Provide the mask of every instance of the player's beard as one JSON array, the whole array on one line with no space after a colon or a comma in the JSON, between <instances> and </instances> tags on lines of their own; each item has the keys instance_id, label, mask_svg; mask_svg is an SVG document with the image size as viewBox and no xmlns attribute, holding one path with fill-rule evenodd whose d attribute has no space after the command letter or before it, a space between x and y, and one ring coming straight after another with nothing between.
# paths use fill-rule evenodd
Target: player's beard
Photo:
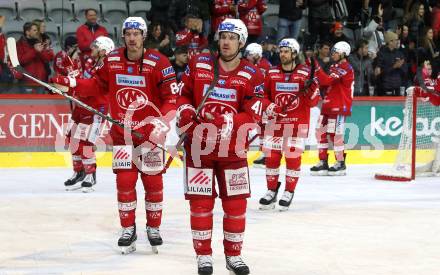
<instances>
[{"instance_id":1,"label":"player's beard","mask_svg":"<svg viewBox=\"0 0 440 275\"><path fill-rule=\"evenodd\" d=\"M285 66L293 64L293 61L295 61L291 58L280 58L280 60L281 64Z\"/></svg>"}]
</instances>

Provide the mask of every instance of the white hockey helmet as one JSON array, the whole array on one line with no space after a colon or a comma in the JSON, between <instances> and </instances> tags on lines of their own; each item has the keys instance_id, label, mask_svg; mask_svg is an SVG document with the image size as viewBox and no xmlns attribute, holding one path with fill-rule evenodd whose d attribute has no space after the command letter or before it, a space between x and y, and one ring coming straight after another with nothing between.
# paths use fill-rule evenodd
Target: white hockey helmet
<instances>
[{"instance_id":1,"label":"white hockey helmet","mask_svg":"<svg viewBox=\"0 0 440 275\"><path fill-rule=\"evenodd\" d=\"M251 43L246 47L245 52L246 55L256 55L262 57L262 51L263 53L262 46L259 44L255 43Z\"/></svg>"},{"instance_id":2,"label":"white hockey helmet","mask_svg":"<svg viewBox=\"0 0 440 275\"><path fill-rule=\"evenodd\" d=\"M147 36L147 25L145 21L142 17L129 17L123 22L122 27L122 36L123 36L126 29L138 29L142 31L144 38Z\"/></svg>"},{"instance_id":3,"label":"white hockey helmet","mask_svg":"<svg viewBox=\"0 0 440 275\"><path fill-rule=\"evenodd\" d=\"M235 33L239 35L239 41L243 43L244 45L246 42L248 37L248 33L246 25L245 25L241 19L226 18L226 19L222 21L218 27L217 33L219 34L222 32L230 32Z\"/></svg>"},{"instance_id":4,"label":"white hockey helmet","mask_svg":"<svg viewBox=\"0 0 440 275\"><path fill-rule=\"evenodd\" d=\"M351 47L348 43L344 41L339 41L341 42L337 42L332 48L331 53L338 52L336 53L340 53L338 54L344 53L345 57L349 56L351 52Z\"/></svg>"},{"instance_id":5,"label":"white hockey helmet","mask_svg":"<svg viewBox=\"0 0 440 275\"><path fill-rule=\"evenodd\" d=\"M105 36L99 36L93 41L92 46L96 47L100 50L104 50L106 55L113 51L115 48L114 42L109 38Z\"/></svg>"},{"instance_id":6,"label":"white hockey helmet","mask_svg":"<svg viewBox=\"0 0 440 275\"><path fill-rule=\"evenodd\" d=\"M291 50L297 54L300 52L300 46L296 39L292 38L285 38L280 41L278 46L279 48L286 47L290 48Z\"/></svg>"}]
</instances>

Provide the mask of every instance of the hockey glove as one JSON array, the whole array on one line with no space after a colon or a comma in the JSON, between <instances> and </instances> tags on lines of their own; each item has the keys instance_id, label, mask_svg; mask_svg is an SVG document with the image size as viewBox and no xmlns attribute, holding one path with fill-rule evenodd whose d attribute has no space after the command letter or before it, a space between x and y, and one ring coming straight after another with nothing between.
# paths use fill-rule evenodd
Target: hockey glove
<instances>
[{"instance_id":1,"label":"hockey glove","mask_svg":"<svg viewBox=\"0 0 440 275\"><path fill-rule=\"evenodd\" d=\"M76 79L73 77L67 76L55 76L57 77L53 77L50 79L50 83L53 83L68 87L72 88L76 87Z\"/></svg>"},{"instance_id":2,"label":"hockey glove","mask_svg":"<svg viewBox=\"0 0 440 275\"><path fill-rule=\"evenodd\" d=\"M176 129L179 136L184 133L192 134L192 133L194 129L198 124L196 120L196 114L195 110L193 106L189 104L185 104L180 106L177 110L176 117L176 121L177 127Z\"/></svg>"}]
</instances>

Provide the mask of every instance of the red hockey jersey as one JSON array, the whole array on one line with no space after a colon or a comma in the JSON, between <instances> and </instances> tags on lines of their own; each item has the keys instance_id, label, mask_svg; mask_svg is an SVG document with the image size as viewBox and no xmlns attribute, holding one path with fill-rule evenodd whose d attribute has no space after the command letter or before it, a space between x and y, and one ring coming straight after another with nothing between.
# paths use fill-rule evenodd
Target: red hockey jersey
<instances>
[{"instance_id":1,"label":"red hockey jersey","mask_svg":"<svg viewBox=\"0 0 440 275\"><path fill-rule=\"evenodd\" d=\"M334 64L329 68L330 74L328 75L321 69L319 72L319 84L322 86L328 86L323 101L321 110L321 114L337 114L347 116L351 116L354 84L354 72L352 67L348 61Z\"/></svg>"},{"instance_id":2,"label":"red hockey jersey","mask_svg":"<svg viewBox=\"0 0 440 275\"><path fill-rule=\"evenodd\" d=\"M176 46L188 46L188 57L191 58L196 55L200 53L201 53L202 50L208 46L208 42L207 38L200 34L194 33L192 32L188 29L184 29L176 34Z\"/></svg>"},{"instance_id":3,"label":"red hockey jersey","mask_svg":"<svg viewBox=\"0 0 440 275\"><path fill-rule=\"evenodd\" d=\"M261 73L262 71L263 76L266 76L267 73L272 66L270 62L265 58L263 58L265 57L261 58L260 62L255 65L260 69Z\"/></svg>"},{"instance_id":4,"label":"red hockey jersey","mask_svg":"<svg viewBox=\"0 0 440 275\"><path fill-rule=\"evenodd\" d=\"M199 115L203 120L206 112L213 114L232 114L233 122L233 130L229 142L228 152L222 149L222 154L227 153L227 158L238 158L244 152L236 152L235 145L239 142L247 149L247 134L245 137L241 136L242 140L237 141L237 132L240 126L246 123L253 123L261 119L262 105L261 99L263 92L264 79L261 73L257 68L247 61L242 59L239 65L234 71L226 72L219 66L219 77L210 96L206 101ZM191 60L185 73L182 78L183 85L181 95L177 101L177 108L188 103L196 109L199 105L207 89L214 78L214 67L213 58L218 58L207 54L201 54L196 56ZM219 145L221 142L217 140L214 151L208 157L212 159L221 159L219 152ZM186 149L190 150L191 141L185 143ZM200 141L202 137L193 137L193 143L197 138Z\"/></svg>"},{"instance_id":5,"label":"red hockey jersey","mask_svg":"<svg viewBox=\"0 0 440 275\"><path fill-rule=\"evenodd\" d=\"M305 65L297 65L293 71L294 72L283 72L281 65L278 66L269 70L265 80L265 90L267 98L272 102L283 108L285 116L277 116L277 123L294 125L294 128L298 128L299 125L304 125L308 127L310 119L310 109L318 104L320 98L319 93L319 86L316 80L313 81L306 91L304 90L306 81L310 79L310 68Z\"/></svg>"},{"instance_id":6,"label":"red hockey jersey","mask_svg":"<svg viewBox=\"0 0 440 275\"><path fill-rule=\"evenodd\" d=\"M262 34L263 23L262 14L266 11L267 7L265 1L266 0L240 0L238 4L239 17L245 24L247 26L249 35L254 35L258 36Z\"/></svg>"},{"instance_id":7,"label":"red hockey jersey","mask_svg":"<svg viewBox=\"0 0 440 275\"><path fill-rule=\"evenodd\" d=\"M233 12L230 7L234 5L234 1L232 0L214 0L214 3L212 7L212 18L211 29L213 34L217 31L218 27L223 20L227 18L235 18L235 14Z\"/></svg>"},{"instance_id":8,"label":"red hockey jersey","mask_svg":"<svg viewBox=\"0 0 440 275\"><path fill-rule=\"evenodd\" d=\"M74 77L78 77L82 72L81 60L80 60L79 56L76 58L71 58L64 50L60 51L55 55L53 67L56 75L70 76Z\"/></svg>"},{"instance_id":9,"label":"red hockey jersey","mask_svg":"<svg viewBox=\"0 0 440 275\"><path fill-rule=\"evenodd\" d=\"M142 133L145 127L152 118L164 115L169 115L168 112L175 110L176 97L179 90L175 78L175 73L168 59L157 51L152 49L146 50L142 60L134 62L126 59L125 48L119 48L108 55L105 59L102 66L97 69L95 76L90 79L83 79L77 80L77 85L76 89L81 96L86 96L107 94L110 104L111 116L125 125ZM124 139L124 130L114 124L111 130L111 134L114 144L125 144Z\"/></svg>"}]
</instances>

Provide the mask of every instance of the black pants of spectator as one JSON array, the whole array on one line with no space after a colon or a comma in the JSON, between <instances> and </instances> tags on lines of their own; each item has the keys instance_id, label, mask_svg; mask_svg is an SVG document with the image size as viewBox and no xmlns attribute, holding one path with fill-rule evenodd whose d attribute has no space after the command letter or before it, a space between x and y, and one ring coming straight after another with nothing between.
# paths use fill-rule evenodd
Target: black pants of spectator
<instances>
[{"instance_id":1,"label":"black pants of spectator","mask_svg":"<svg viewBox=\"0 0 440 275\"><path fill-rule=\"evenodd\" d=\"M330 33L330 26L332 23L330 19L326 19L313 17L309 15L308 20L308 25L310 36L310 42L315 43L318 41L318 37L319 35L319 40L321 40L328 36Z\"/></svg>"},{"instance_id":2,"label":"black pants of spectator","mask_svg":"<svg viewBox=\"0 0 440 275\"><path fill-rule=\"evenodd\" d=\"M257 43L259 36L257 35L249 35L247 41L247 45L253 43Z\"/></svg>"}]
</instances>

